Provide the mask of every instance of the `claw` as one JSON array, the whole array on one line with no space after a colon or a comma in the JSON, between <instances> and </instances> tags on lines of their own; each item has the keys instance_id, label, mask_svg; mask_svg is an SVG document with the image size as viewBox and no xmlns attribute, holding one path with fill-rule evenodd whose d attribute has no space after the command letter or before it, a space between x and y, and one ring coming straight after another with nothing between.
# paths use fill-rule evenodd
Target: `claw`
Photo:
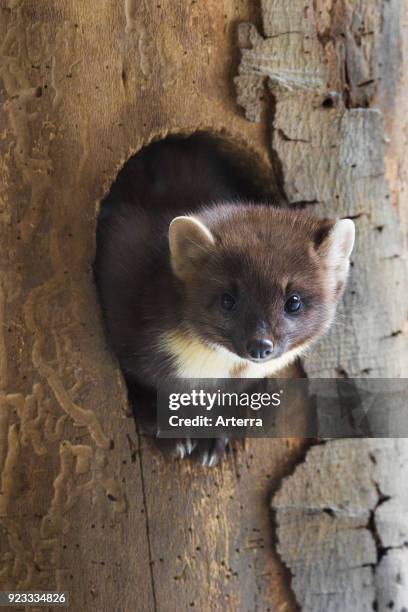
<instances>
[{"instance_id":1,"label":"claw","mask_svg":"<svg viewBox=\"0 0 408 612\"><path fill-rule=\"evenodd\" d=\"M202 456L201 460L201 464L204 466L209 466L209 461L210 457L208 452L206 451L205 451Z\"/></svg>"},{"instance_id":2,"label":"claw","mask_svg":"<svg viewBox=\"0 0 408 612\"><path fill-rule=\"evenodd\" d=\"M216 452L212 453L208 461L208 467L214 467L218 462L218 458Z\"/></svg>"},{"instance_id":3,"label":"claw","mask_svg":"<svg viewBox=\"0 0 408 612\"><path fill-rule=\"evenodd\" d=\"M176 458L180 459L184 459L184 458L186 454L186 450L185 446L182 442L178 442L175 448L175 454Z\"/></svg>"},{"instance_id":4,"label":"claw","mask_svg":"<svg viewBox=\"0 0 408 612\"><path fill-rule=\"evenodd\" d=\"M186 439L185 442L185 448L188 455L190 455L196 446L197 444L197 442L190 439Z\"/></svg>"}]
</instances>

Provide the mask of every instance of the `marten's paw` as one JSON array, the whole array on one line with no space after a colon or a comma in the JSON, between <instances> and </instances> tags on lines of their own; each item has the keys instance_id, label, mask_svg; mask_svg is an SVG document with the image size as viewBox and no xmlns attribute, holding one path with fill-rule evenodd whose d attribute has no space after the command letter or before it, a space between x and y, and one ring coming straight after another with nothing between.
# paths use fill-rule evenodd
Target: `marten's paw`
<instances>
[{"instance_id":1,"label":"marten's paw","mask_svg":"<svg viewBox=\"0 0 408 612\"><path fill-rule=\"evenodd\" d=\"M183 459L187 457L192 454L197 445L198 441L199 440L187 438L185 439L176 440L175 443L173 453L174 458L179 459Z\"/></svg>"},{"instance_id":2,"label":"marten's paw","mask_svg":"<svg viewBox=\"0 0 408 612\"><path fill-rule=\"evenodd\" d=\"M170 450L170 455L175 459L183 459L191 457L202 465L208 467L214 467L222 461L224 454L230 440L224 437L211 439L207 438L197 439L189 439L191 438L173 440L173 441L160 439L160 448L168 453Z\"/></svg>"},{"instance_id":3,"label":"marten's paw","mask_svg":"<svg viewBox=\"0 0 408 612\"><path fill-rule=\"evenodd\" d=\"M213 467L220 463L222 460L229 442L229 438L223 437L224 438L204 439L199 439L196 450L194 454L202 465L208 467Z\"/></svg>"}]
</instances>

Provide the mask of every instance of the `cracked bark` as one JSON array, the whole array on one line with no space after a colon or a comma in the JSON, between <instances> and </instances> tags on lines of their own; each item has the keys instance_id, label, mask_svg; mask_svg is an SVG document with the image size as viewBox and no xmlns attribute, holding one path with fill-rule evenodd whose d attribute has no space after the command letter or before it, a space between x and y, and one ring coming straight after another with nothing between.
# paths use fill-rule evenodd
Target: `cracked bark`
<instances>
[{"instance_id":1,"label":"cracked bark","mask_svg":"<svg viewBox=\"0 0 408 612\"><path fill-rule=\"evenodd\" d=\"M408 122L400 107L406 109L408 56L403 27L408 4L402 0L352 3L263 0L263 37L249 24L242 26L242 59L236 80L237 97L248 119L258 121L262 115L262 89L267 86L274 100L274 113L271 124L271 146L280 163L288 203L313 202L313 211L323 215L355 218L357 237L350 280L337 321L329 335L305 361L304 368L309 377L363 376L378 377L404 377L408 375L406 246L401 219L406 219L407 145L403 135ZM334 440L312 447L292 475L282 481L280 490L272 499L280 553L292 574L292 587L303 610L324 611L406 610L408 603L408 497L404 475L408 466L408 448L405 440ZM392 139L388 149L384 125Z\"/></svg>"},{"instance_id":2,"label":"cracked bark","mask_svg":"<svg viewBox=\"0 0 408 612\"><path fill-rule=\"evenodd\" d=\"M408 499L405 476L408 462L408 447L404 439L354 441L340 440L315 446L307 453L305 461L284 484L273 500L279 534L279 550L293 573L292 585L303 610L334 610L353 611L402 609L407 603L408 532L406 514Z\"/></svg>"}]
</instances>

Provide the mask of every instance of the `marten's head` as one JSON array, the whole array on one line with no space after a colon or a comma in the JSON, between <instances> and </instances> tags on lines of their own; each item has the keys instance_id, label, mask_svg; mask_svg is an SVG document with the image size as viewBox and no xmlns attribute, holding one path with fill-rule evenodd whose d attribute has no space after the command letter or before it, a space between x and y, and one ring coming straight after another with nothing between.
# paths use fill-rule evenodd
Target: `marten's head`
<instances>
[{"instance_id":1,"label":"marten's head","mask_svg":"<svg viewBox=\"0 0 408 612\"><path fill-rule=\"evenodd\" d=\"M224 204L201 209L198 215L177 217L170 223L169 240L171 264L182 298L184 323L191 334L211 346L222 347L244 359L254 362L264 362L290 355L293 359L328 329L334 317L337 304L345 286L354 239L354 224L350 219L340 220L319 219L302 212L262 205Z\"/></svg>"}]
</instances>

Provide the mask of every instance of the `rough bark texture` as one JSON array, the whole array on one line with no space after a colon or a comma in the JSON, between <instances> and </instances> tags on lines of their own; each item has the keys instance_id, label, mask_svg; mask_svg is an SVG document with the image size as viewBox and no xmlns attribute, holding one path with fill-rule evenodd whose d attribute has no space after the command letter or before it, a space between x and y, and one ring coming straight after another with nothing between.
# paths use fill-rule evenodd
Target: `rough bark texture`
<instances>
[{"instance_id":1,"label":"rough bark texture","mask_svg":"<svg viewBox=\"0 0 408 612\"><path fill-rule=\"evenodd\" d=\"M383 166L381 114L356 107L378 104L385 108L387 130L395 132L393 99L399 82L394 66L399 54L399 1L346 3L300 2L262 2L264 38L251 29L253 51L242 58L240 99L251 118L260 117L265 77L271 94L265 115L268 125L249 122L238 112L231 84L237 65L235 32L238 22L250 21L260 28L251 0L192 2L115 0L0 0L0 74L2 79L0 236L2 249L0 280L0 585L1 589L56 588L70 592L70 610L296 610L283 565L273 549L274 536L268 506L270 495L304 453L303 441L255 440L233 453L223 467L210 472L192 464L166 464L149 441L139 434L127 412L126 392L118 368L105 346L91 275L97 205L126 158L146 143L169 132L188 132L207 128L251 149L272 181L271 157L290 202L318 200L317 212L358 214L359 248L355 260L357 274L345 299L346 328L336 330L307 366L309 373L331 373L339 367L352 374L368 368L371 375L402 375L402 357L406 355L402 299L404 276L399 260L398 219L389 201ZM393 497L376 508L380 495L369 476L375 476L380 488L397 446L379 443L372 451L377 460L384 455L383 470L367 462L368 447L342 443L314 448L304 466L308 473L292 492L297 529L306 523L304 484L315 479L314 457L325 453L332 470L335 455L354 480L356 489L371 480L367 494L333 518L332 554L327 553L328 565L335 573L345 556L339 537L350 528L350 507L360 509L363 524L368 511L393 513L389 503L397 498L398 486L388 483L381 494ZM309 558L292 546L299 531L288 532L287 494L299 471L285 482L276 500L281 556L297 577L292 584L299 601L315 602L327 590L326 571L320 574L322 582L312 591L308 582ZM391 566L400 577L401 553L397 549L367 571L366 598L382 603ZM386 159L395 204L404 181L401 138ZM310 542L310 552L325 551L321 504L337 509L323 478L314 523L321 547ZM370 560L375 557L376 541L371 526L362 530ZM401 542L388 531L382 536L394 546ZM240 34L241 46L249 42L247 27ZM374 311L367 316L366 295ZM352 500L352 489L342 492ZM380 68L378 57L388 58Z\"/></svg>"},{"instance_id":2,"label":"rough bark texture","mask_svg":"<svg viewBox=\"0 0 408 612\"><path fill-rule=\"evenodd\" d=\"M405 440L379 439L351 443L347 440L335 441L313 447L308 453L305 461L285 483L273 500L278 526L279 548L293 575L292 585L302 610L314 612L392 610L403 611L408 603L408 538L406 470L408 465L408 446Z\"/></svg>"},{"instance_id":3,"label":"rough bark texture","mask_svg":"<svg viewBox=\"0 0 408 612\"><path fill-rule=\"evenodd\" d=\"M249 441L245 454L239 448L221 468L210 471L191 464L166 464L158 452L137 431L127 411L126 393L118 367L106 348L92 278L95 223L98 203L126 159L148 141L170 132L188 132L207 128L251 149L272 181L265 128L248 122L240 112L233 95L232 78L237 66L236 24L256 18L251 1L151 2L129 0L0 0L1 156L0 390L0 588L5 589L57 589L69 591L72 611L133 610L290 610L294 606L284 567L273 551L273 534L268 507L271 492L302 452L302 441Z\"/></svg>"},{"instance_id":4,"label":"rough bark texture","mask_svg":"<svg viewBox=\"0 0 408 612\"><path fill-rule=\"evenodd\" d=\"M400 108L407 108L406 69L408 62L403 34L406 5L398 0L387 2L320 2L263 0L263 36L250 24L241 27L242 60L236 81L238 98L250 120L260 120L262 108L261 92L267 86L273 101L271 144L275 159L279 160L285 193L290 203L311 207L319 214L355 218L357 234L351 277L337 322L331 333L303 363L308 376L399 377L408 375L407 310L407 272L402 221L407 218L406 183L407 120ZM344 440L315 446L306 455L305 462L286 480L272 502L278 527L279 551L293 575L292 585L301 609L313 611L405 610L408 605L407 587L408 501L404 475L408 466L406 440L349 441ZM392 139L387 151L384 123Z\"/></svg>"}]
</instances>

